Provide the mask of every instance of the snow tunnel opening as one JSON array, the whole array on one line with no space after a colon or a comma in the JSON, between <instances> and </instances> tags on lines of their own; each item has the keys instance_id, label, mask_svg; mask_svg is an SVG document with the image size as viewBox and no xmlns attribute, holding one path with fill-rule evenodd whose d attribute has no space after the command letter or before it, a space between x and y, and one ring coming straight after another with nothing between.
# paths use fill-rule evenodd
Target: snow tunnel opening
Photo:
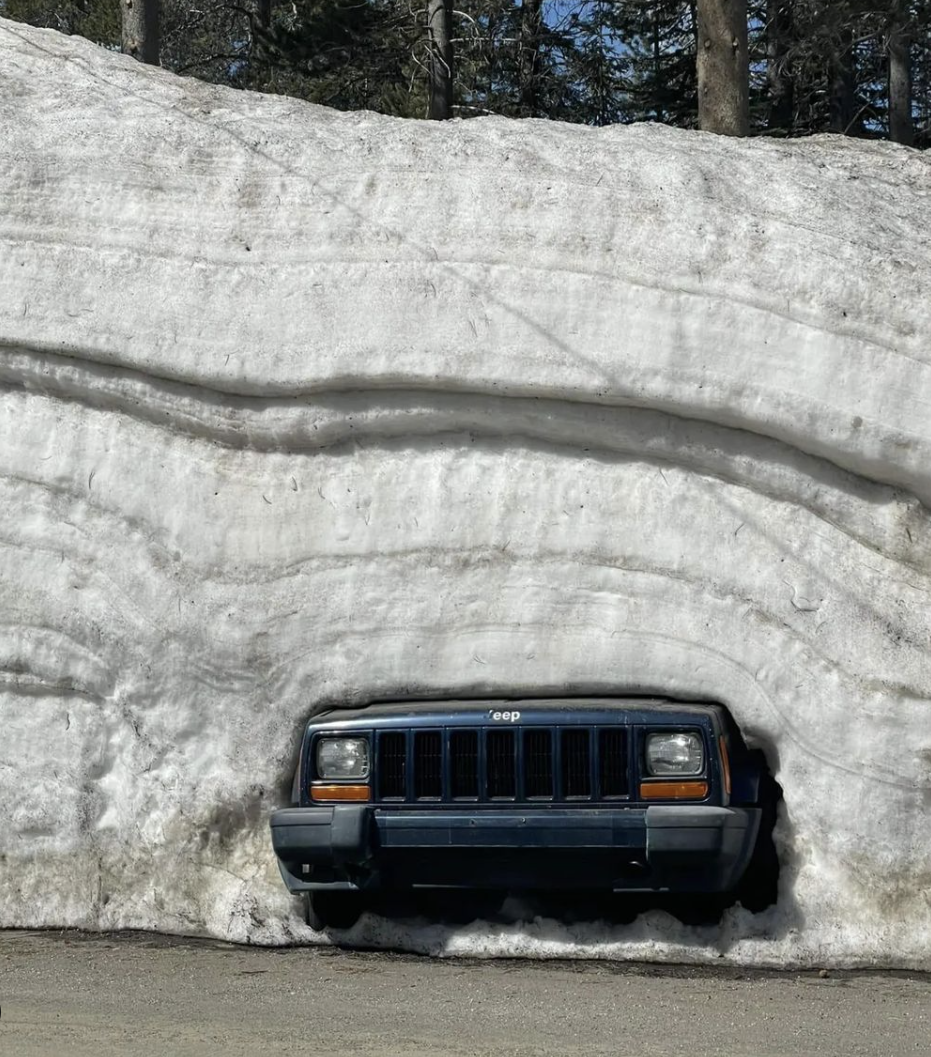
<instances>
[{"instance_id":1,"label":"snow tunnel opening","mask_svg":"<svg viewBox=\"0 0 931 1057\"><path fill-rule=\"evenodd\" d=\"M508 857L507 847L477 846L465 864L459 856L447 862L430 848L392 848L386 856L382 874L373 885L365 867L359 867L350 879L359 887L352 900L353 920L367 909L390 919L427 919L436 924L459 925L480 921L515 924L544 918L562 926L625 925L652 911L664 911L686 926L715 926L733 906L757 915L774 906L780 897L780 847L790 846L776 830L782 815L783 790L774 775L780 773L777 747L752 735L747 739L729 711L720 701L707 701L699 707L718 717L708 729L702 774L707 804L682 803L683 816L730 807L729 816L757 813L759 826L737 826L736 845L722 832L720 849L701 842L690 848L688 835L673 838L685 842L681 847L661 841L652 854L648 827L641 853L637 843L619 845L609 864L615 871L606 878L604 850L596 844L579 845L579 858L556 860L547 846L531 846ZM413 804L419 813L438 809L436 805L420 806L416 796L422 768L435 758L443 761L442 741L433 758L421 757L436 720L429 712L424 721L428 734L411 734L404 758L404 783L399 792L382 784L387 781L377 768L373 786L375 800L388 797L381 809L391 812L405 811L395 801ZM630 781L639 782L647 767L645 735L625 739ZM376 743L373 759L390 779L393 743L407 735L390 732L397 717L388 714L389 734ZM524 757L516 753L517 740L532 735L500 734L497 726L492 735L509 739L513 769L520 770L532 741L524 745ZM589 761L596 774L587 796L600 796L604 775ZM676 701L666 699L675 715L660 722L689 725L675 710ZM611 748L589 738L597 762ZM301 799L298 765L292 790L292 804ZM645 803L632 794L634 815L643 816ZM666 836L671 816L664 814L655 827ZM559 737L552 735L548 750L567 749ZM498 878L512 875L518 878L512 887ZM406 722L415 724L416 711L404 714ZM469 811L470 801L458 805L458 814ZM433 798L445 790L442 777ZM569 810L565 804L556 803L554 810ZM396 707L395 701L373 707ZM706 818L697 829L709 829ZM679 821L686 828L699 823ZM493 876L500 887L488 885Z\"/></svg>"}]
</instances>

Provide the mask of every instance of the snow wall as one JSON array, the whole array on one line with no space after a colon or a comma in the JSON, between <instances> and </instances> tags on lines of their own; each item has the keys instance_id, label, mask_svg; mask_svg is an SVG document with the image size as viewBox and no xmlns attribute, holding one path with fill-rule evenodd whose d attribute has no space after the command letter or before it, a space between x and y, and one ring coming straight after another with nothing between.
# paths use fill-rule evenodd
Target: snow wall
<instances>
[{"instance_id":1,"label":"snow wall","mask_svg":"<svg viewBox=\"0 0 931 1057\"><path fill-rule=\"evenodd\" d=\"M916 151L829 138L797 143L741 142L656 127L586 128L492 119L434 125L335 112L286 99L231 92L153 70L76 39L0 22L0 922L6 926L147 928L270 944L314 939L278 878L266 826L270 808L287 801L300 727L314 709L400 695L654 692L721 699L768 757L786 796L775 835L782 859L779 903L757 916L736 907L715 928L689 929L656 910L627 927L534 920L454 928L365 916L349 938L441 953L581 955L758 964L931 966L931 164Z\"/></svg>"}]
</instances>

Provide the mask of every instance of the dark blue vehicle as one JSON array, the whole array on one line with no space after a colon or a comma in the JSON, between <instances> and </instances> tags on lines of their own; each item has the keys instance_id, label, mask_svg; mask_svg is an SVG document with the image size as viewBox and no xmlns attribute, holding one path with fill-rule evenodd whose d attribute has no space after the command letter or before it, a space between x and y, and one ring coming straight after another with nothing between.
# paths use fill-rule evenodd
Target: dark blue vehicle
<instances>
[{"instance_id":1,"label":"dark blue vehicle","mask_svg":"<svg viewBox=\"0 0 931 1057\"><path fill-rule=\"evenodd\" d=\"M422 701L376 703L360 709L338 709L311 719L304 732L293 807L276 811L271 818L272 841L287 888L304 895L307 921L314 928L352 925L371 894L425 888L481 890L600 890L606 892L728 893L737 886L751 859L760 826L760 784L764 766L746 747L728 712L718 704L592 697L581 699Z\"/></svg>"}]
</instances>

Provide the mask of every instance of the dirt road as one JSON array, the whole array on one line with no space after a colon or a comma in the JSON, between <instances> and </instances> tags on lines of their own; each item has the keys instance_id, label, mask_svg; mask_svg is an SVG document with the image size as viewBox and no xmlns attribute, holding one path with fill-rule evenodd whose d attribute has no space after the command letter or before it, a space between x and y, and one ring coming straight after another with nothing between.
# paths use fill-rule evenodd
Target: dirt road
<instances>
[{"instance_id":1,"label":"dirt road","mask_svg":"<svg viewBox=\"0 0 931 1057\"><path fill-rule=\"evenodd\" d=\"M234 1057L295 1052L332 1057L372 1055L383 1057L524 1057L577 1055L623 1057L830 1057L931 1055L931 977L883 974L751 973L585 963L438 961L396 954L343 952L331 948L269 950L140 935L0 932L0 1054L18 1057L110 1057L140 1054L170 1057Z\"/></svg>"}]
</instances>

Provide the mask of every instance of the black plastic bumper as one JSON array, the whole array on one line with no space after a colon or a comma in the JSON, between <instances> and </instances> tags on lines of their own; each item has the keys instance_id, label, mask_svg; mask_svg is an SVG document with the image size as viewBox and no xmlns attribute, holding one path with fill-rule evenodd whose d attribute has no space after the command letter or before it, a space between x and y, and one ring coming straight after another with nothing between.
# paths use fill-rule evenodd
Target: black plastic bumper
<instances>
[{"instance_id":1,"label":"black plastic bumper","mask_svg":"<svg viewBox=\"0 0 931 1057\"><path fill-rule=\"evenodd\" d=\"M640 808L519 808L465 811L460 808L429 810L379 808L371 805L351 804L282 809L271 817L272 840L286 885L294 892L326 888L370 888L421 885L500 888L606 887L636 891L727 891L735 886L750 860L759 827L760 809L688 805L659 805Z\"/></svg>"}]
</instances>

